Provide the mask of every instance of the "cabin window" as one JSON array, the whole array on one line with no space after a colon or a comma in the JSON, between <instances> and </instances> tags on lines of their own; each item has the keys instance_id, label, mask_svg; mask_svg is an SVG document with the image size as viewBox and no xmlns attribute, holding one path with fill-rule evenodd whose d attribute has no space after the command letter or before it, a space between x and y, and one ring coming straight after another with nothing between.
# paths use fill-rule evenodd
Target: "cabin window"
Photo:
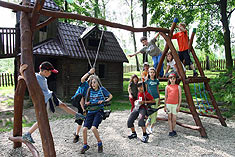
<instances>
[{"instance_id":1,"label":"cabin window","mask_svg":"<svg viewBox=\"0 0 235 157\"><path fill-rule=\"evenodd\" d=\"M99 64L99 78L105 78L105 64Z\"/></svg>"},{"instance_id":2,"label":"cabin window","mask_svg":"<svg viewBox=\"0 0 235 157\"><path fill-rule=\"evenodd\" d=\"M42 27L44 28L39 29L39 42L43 41L47 39L47 26ZM40 21L40 23L42 22L44 21Z\"/></svg>"},{"instance_id":3,"label":"cabin window","mask_svg":"<svg viewBox=\"0 0 235 157\"><path fill-rule=\"evenodd\" d=\"M93 32L89 35L88 42L88 48L90 49L97 50L100 42L101 34L100 32L95 31ZM104 42L103 38L100 46L100 51L103 51L104 44L103 40Z\"/></svg>"}]
</instances>

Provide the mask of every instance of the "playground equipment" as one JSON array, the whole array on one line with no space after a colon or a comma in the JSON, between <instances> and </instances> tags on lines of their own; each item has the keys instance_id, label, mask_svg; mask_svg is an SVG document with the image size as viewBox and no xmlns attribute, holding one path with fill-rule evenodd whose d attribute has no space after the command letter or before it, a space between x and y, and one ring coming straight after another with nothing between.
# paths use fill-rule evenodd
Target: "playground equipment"
<instances>
[{"instance_id":1,"label":"playground equipment","mask_svg":"<svg viewBox=\"0 0 235 157\"><path fill-rule=\"evenodd\" d=\"M195 32L192 33L189 44L189 48L192 54L195 61L201 77L194 78L192 77L186 77L184 72L178 55L171 41L171 38L175 27L178 20L174 19L173 23L170 30L165 28L156 28L152 27L140 28L135 28L128 26L99 19L80 15L71 13L67 13L58 11L51 11L41 8L44 4L45 0L36 0L34 7L29 6L29 3L25 0L23 0L21 5L0 1L0 6L18 11L22 11L21 14L20 26L21 32L21 64L27 64L28 66L27 70L24 71L25 80L19 80L16 88L14 102L14 122L13 137L10 137L10 140L14 141L14 148L20 147L23 141L18 139L21 138L15 136L22 136L22 122L23 100L24 94L27 86L33 102L41 136L43 150L44 156L48 156L52 157L56 156L56 154L48 120L48 117L46 112L46 108L44 104L44 98L42 92L38 83L35 76L34 71L32 53L32 46L33 32L47 25L51 22L58 18L74 19L79 20L85 21L117 28L123 29L134 32L138 32L155 31L160 32L161 36L166 40L165 50L164 48L163 54L157 68L157 76L159 75L160 69L164 60L165 56L169 49L170 49L176 62L180 77L183 84L184 89L187 101L189 106L190 112L183 112L192 114L192 115L197 126L193 126L176 122L181 126L199 131L202 137L207 137L206 131L205 131L195 107L190 90L189 83L204 83L205 88L208 93L211 100L217 116L213 115L208 117L218 118L223 126L226 126L225 120L222 116L215 100L209 84L208 85L209 80L204 74L194 50L192 44ZM43 15L49 17L46 21L38 24L39 15ZM28 146L35 157L39 155L35 149L29 146ZM167 78L159 78L160 81L167 81ZM202 114L200 115L207 116Z\"/></svg>"}]
</instances>

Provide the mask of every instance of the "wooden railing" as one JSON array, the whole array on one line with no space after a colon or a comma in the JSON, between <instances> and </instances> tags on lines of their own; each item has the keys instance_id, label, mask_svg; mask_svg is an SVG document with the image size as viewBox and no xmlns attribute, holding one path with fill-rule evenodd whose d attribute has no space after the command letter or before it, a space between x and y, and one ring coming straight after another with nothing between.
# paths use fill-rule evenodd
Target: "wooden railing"
<instances>
[{"instance_id":1,"label":"wooden railing","mask_svg":"<svg viewBox=\"0 0 235 157\"><path fill-rule=\"evenodd\" d=\"M0 87L4 87L13 86L14 84L14 75L9 73L0 73Z\"/></svg>"},{"instance_id":2,"label":"wooden railing","mask_svg":"<svg viewBox=\"0 0 235 157\"><path fill-rule=\"evenodd\" d=\"M0 28L0 58L14 57L16 54L16 29L14 28Z\"/></svg>"}]
</instances>

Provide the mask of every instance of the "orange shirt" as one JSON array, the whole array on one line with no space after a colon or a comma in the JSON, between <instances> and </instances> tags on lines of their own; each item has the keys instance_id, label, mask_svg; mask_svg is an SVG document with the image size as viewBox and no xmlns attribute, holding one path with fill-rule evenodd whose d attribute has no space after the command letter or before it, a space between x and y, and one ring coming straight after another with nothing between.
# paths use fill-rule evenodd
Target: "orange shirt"
<instances>
[{"instance_id":1,"label":"orange shirt","mask_svg":"<svg viewBox=\"0 0 235 157\"><path fill-rule=\"evenodd\" d=\"M189 49L188 42L189 42L188 39L187 30L184 32L179 32L173 35L172 39L177 39L178 45L179 47L179 51L184 51Z\"/></svg>"},{"instance_id":2,"label":"orange shirt","mask_svg":"<svg viewBox=\"0 0 235 157\"><path fill-rule=\"evenodd\" d=\"M141 76L143 81L145 81L146 76L147 78L148 72L149 71L143 71Z\"/></svg>"},{"instance_id":3,"label":"orange shirt","mask_svg":"<svg viewBox=\"0 0 235 157\"><path fill-rule=\"evenodd\" d=\"M176 84L174 85L168 85L167 88L167 97L166 104L178 104L179 102L179 91L178 86L180 86Z\"/></svg>"}]
</instances>

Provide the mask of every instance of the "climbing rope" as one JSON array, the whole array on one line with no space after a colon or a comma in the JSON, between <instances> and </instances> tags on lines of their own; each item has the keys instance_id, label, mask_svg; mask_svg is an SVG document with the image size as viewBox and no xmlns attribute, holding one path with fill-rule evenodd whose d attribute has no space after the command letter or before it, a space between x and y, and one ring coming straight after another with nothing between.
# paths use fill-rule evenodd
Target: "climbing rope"
<instances>
[{"instance_id":1,"label":"climbing rope","mask_svg":"<svg viewBox=\"0 0 235 157\"><path fill-rule=\"evenodd\" d=\"M203 83L203 89L205 98L208 105L210 111L212 112L216 109L214 107L214 110L212 109L207 98L206 94L205 85Z\"/></svg>"},{"instance_id":2,"label":"climbing rope","mask_svg":"<svg viewBox=\"0 0 235 157\"><path fill-rule=\"evenodd\" d=\"M195 82L194 84L194 88L195 94L194 92L197 104L198 107L200 112L198 113L202 114L203 113L201 108L200 105L200 104L197 98L197 92Z\"/></svg>"}]
</instances>

